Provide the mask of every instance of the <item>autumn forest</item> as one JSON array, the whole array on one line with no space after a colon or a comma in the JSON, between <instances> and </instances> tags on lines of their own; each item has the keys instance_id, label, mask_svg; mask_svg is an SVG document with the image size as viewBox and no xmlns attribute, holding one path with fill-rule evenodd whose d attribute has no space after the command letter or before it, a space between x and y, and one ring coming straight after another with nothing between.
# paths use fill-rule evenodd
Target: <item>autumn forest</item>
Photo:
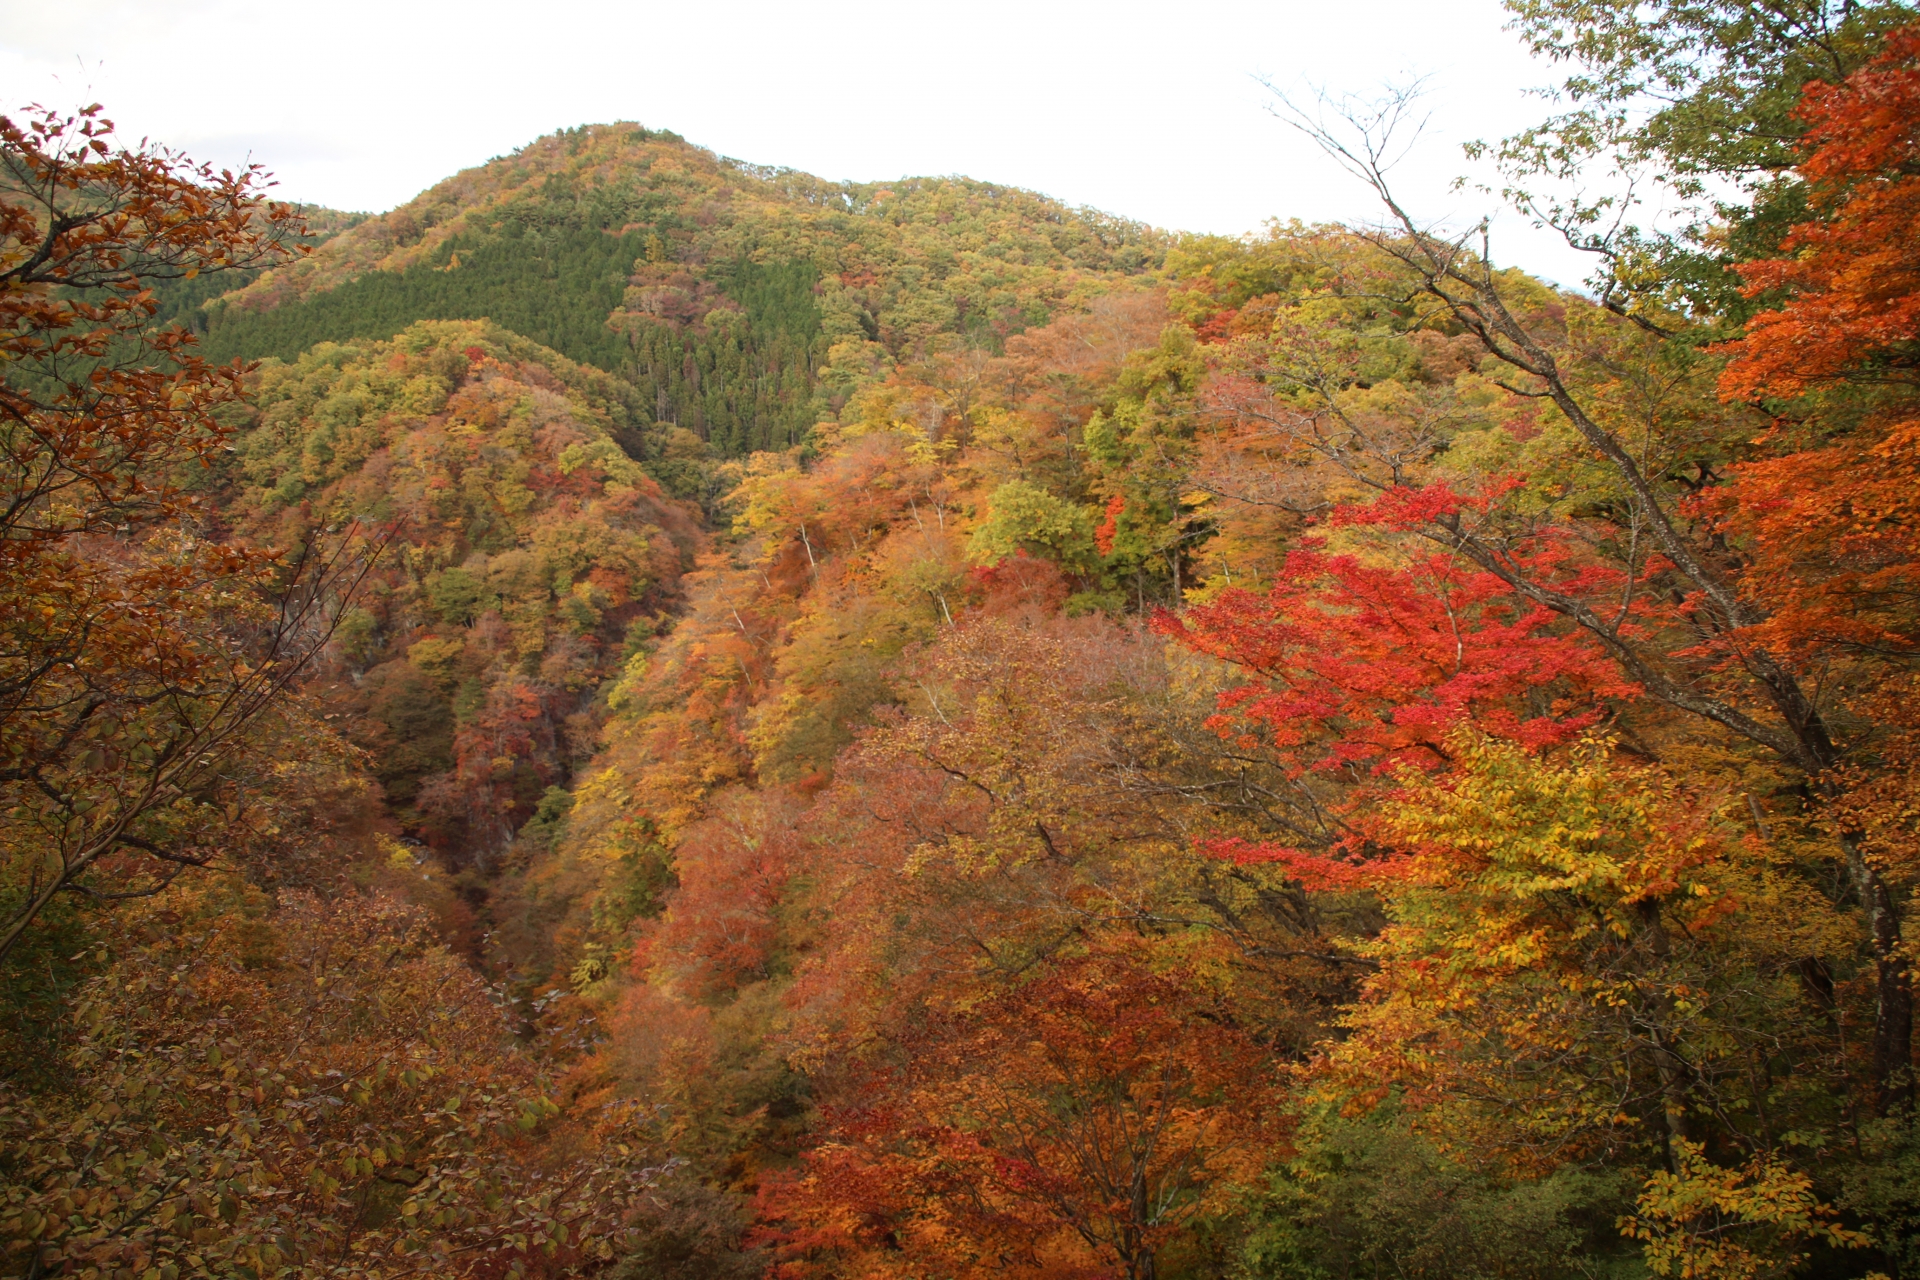
<instances>
[{"instance_id":1,"label":"autumn forest","mask_svg":"<svg viewBox=\"0 0 1920 1280\"><path fill-rule=\"evenodd\" d=\"M115 130L106 106L7 105L0 155L0 1275L124 1280L584 1276L647 1280L1920 1280L1920 1118L1914 1026L1920 917L1920 10L1894 0L1506 0L1513 29L1562 91L1531 130L1478 147L1504 180L1479 196L1585 250L1590 278L1553 284L1505 264L1497 225L1430 224L1396 187L1390 158L1417 141L1418 97L1273 99L1379 209L1351 226L1276 220L1247 237L1180 234L967 177L845 183L731 160L639 123L566 128L373 216L274 201L265 169L227 171Z\"/></svg>"}]
</instances>

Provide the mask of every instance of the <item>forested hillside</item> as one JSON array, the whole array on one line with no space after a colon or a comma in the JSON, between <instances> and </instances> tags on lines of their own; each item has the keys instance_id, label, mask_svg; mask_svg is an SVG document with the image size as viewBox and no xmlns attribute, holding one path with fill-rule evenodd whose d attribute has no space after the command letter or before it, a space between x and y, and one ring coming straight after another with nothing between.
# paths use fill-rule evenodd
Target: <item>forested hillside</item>
<instances>
[{"instance_id":1,"label":"forested hillside","mask_svg":"<svg viewBox=\"0 0 1920 1280\"><path fill-rule=\"evenodd\" d=\"M1511 1L1516 31L1567 86L1563 114L1491 148L1520 206L1594 252L1595 277L1575 291L1505 268L1478 229L1433 229L1403 208L1386 169L1396 104L1288 112L1383 200L1380 223L1176 236L964 178L845 185L735 163L636 124L566 130L366 220L265 202L258 173L218 174L155 147L122 147L98 111L17 113L5 125L0 664L0 1236L19 1276L606 1276L615 1280L1518 1280L1920 1277L1912 920L1920 904L1920 15L1903 3ZM1616 193L1651 177L1699 218L1674 231Z\"/></svg>"},{"instance_id":2,"label":"forested hillside","mask_svg":"<svg viewBox=\"0 0 1920 1280\"><path fill-rule=\"evenodd\" d=\"M903 355L937 349L990 346L1098 290L1105 276L1138 275L1158 265L1169 240L1148 228L1013 189L962 179L909 179L891 184L838 183L718 158L670 133L622 124L568 130L444 182L399 209L358 224L311 255L266 274L200 316L210 356L294 358L317 342L388 337L420 319L485 319L634 383L654 419L694 431L723 457L799 444L816 421L834 416L850 392Z\"/></svg>"}]
</instances>

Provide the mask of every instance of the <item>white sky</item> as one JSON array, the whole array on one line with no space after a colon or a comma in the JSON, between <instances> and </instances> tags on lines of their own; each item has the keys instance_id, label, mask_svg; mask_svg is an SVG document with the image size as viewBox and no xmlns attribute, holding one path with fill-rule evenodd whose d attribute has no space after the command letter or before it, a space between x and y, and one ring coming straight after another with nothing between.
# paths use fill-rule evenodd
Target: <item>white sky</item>
<instances>
[{"instance_id":1,"label":"white sky","mask_svg":"<svg viewBox=\"0 0 1920 1280\"><path fill-rule=\"evenodd\" d=\"M1433 119L1424 145L1396 174L1411 204L1426 218L1468 222L1498 207L1493 198L1448 188L1468 168L1459 144L1512 132L1549 109L1526 91L1553 82L1555 69L1527 57L1494 0L1189 0L1184 4L984 0L966 5L835 0L806 3L566 0L527 3L331 0L323 6L228 0L0 0L0 107L102 101L128 138L148 135L220 164L261 160L279 176L281 197L367 211L388 209L442 178L564 126L626 118L669 130L728 156L860 181L952 172L1033 189L1172 229L1240 233L1271 217L1325 220L1371 217L1369 195L1267 112L1261 75L1284 87L1367 93L1425 75ZM1495 256L1572 285L1586 273L1585 260L1510 212L1496 220Z\"/></svg>"}]
</instances>

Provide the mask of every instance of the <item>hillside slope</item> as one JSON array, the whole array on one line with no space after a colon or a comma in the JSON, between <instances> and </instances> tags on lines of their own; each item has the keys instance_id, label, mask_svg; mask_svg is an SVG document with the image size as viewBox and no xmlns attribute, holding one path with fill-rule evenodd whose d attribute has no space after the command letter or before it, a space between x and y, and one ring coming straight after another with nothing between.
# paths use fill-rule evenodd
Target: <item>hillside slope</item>
<instances>
[{"instance_id":1,"label":"hillside slope","mask_svg":"<svg viewBox=\"0 0 1920 1280\"><path fill-rule=\"evenodd\" d=\"M654 419L692 429L723 456L789 445L900 359L952 346L997 348L1003 339L1162 261L1168 240L1150 228L1011 188L960 178L914 178L892 183L845 183L723 159L670 133L618 123L567 130L440 183L413 201L332 238L310 257L277 270L212 305L206 316L208 350L218 358L294 357L317 342L388 337L419 319L485 319L634 383Z\"/></svg>"},{"instance_id":2,"label":"hillside slope","mask_svg":"<svg viewBox=\"0 0 1920 1280\"><path fill-rule=\"evenodd\" d=\"M593 706L600 684L623 660L623 645L677 598L679 576L702 543L695 512L667 496L615 441L630 419L626 385L485 322L420 322L388 340L322 343L293 363L270 363L257 374L255 417L235 435L228 468L217 476L227 516L249 540L287 547L310 542L354 519L393 531L394 543L337 634L315 693L368 758L397 818L462 864L485 859L535 814L545 788L568 781L572 767L592 750Z\"/></svg>"}]
</instances>

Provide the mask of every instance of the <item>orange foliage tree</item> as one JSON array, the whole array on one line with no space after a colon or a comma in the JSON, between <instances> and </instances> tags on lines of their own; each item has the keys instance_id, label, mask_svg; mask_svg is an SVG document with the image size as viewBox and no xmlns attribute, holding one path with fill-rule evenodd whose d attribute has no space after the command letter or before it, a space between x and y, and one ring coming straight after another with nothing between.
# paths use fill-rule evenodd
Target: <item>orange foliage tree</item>
<instances>
[{"instance_id":1,"label":"orange foliage tree","mask_svg":"<svg viewBox=\"0 0 1920 1280\"><path fill-rule=\"evenodd\" d=\"M776 1276L792 1278L846 1274L988 1276L1151 1279L1166 1255L1193 1248L1189 1232L1202 1219L1229 1209L1235 1188L1250 1186L1280 1147L1277 1072L1269 1054L1239 1025L1219 971L1204 954L1157 951L1147 940L1121 936L1052 962L971 1006L903 1033L896 1068L881 1069L858 1109L840 1112L795 1179L773 1182L763 1196L764 1235L777 1246Z\"/></svg>"},{"instance_id":2,"label":"orange foliage tree","mask_svg":"<svg viewBox=\"0 0 1920 1280\"><path fill-rule=\"evenodd\" d=\"M1800 170L1820 219L1796 226L1782 245L1792 256L1741 265L1750 297L1780 303L1751 317L1720 380L1723 397L1777 406L1783 414L1764 441L1773 455L1741 466L1713 507L1752 549L1751 591L1772 615L1758 630L1761 640L1783 650L1830 647L1911 650L1917 638L1912 600L1920 513L1920 258L1920 126L1920 26L1891 36L1883 53L1843 85L1810 85L1799 111L1808 124Z\"/></svg>"},{"instance_id":3,"label":"orange foliage tree","mask_svg":"<svg viewBox=\"0 0 1920 1280\"><path fill-rule=\"evenodd\" d=\"M217 457L229 435L219 413L241 398L243 368L216 368L198 357L184 328L152 328L155 283L284 257L300 224L288 207L264 203L260 170L218 174L164 148L115 146L111 126L92 106L71 117L35 108L23 121L0 120L0 429L0 807L0 956L11 950L45 906L63 891L109 898L154 891L185 867L211 862L246 806L248 792L229 767L254 726L282 704L293 680L330 632L333 604L364 573L365 557L313 547L286 566L273 555L214 542L195 528L206 513L191 474Z\"/></svg>"},{"instance_id":4,"label":"orange foliage tree","mask_svg":"<svg viewBox=\"0 0 1920 1280\"><path fill-rule=\"evenodd\" d=\"M0 1094L0 1133L7 1150L0 1233L19 1274L466 1276L581 1274L628 1250L626 1222L655 1176L635 1114L564 1123L527 1056L515 1050L502 1015L475 974L437 942L423 914L384 897L288 895L277 908L259 891L215 879L131 914L108 940L113 962L80 995L66 1091L49 1095Z\"/></svg>"},{"instance_id":5,"label":"orange foliage tree","mask_svg":"<svg viewBox=\"0 0 1920 1280\"><path fill-rule=\"evenodd\" d=\"M1868 872L1858 878L1884 975L1875 1045L1890 1100L1907 1108L1914 1100L1911 979L1905 962L1902 893L1920 872L1911 855L1909 769L1912 716L1904 710L1905 676L1886 667L1909 662L1920 637L1914 594L1920 585L1920 363L1920 124L1920 26L1891 34L1881 54L1840 85L1809 84L1799 110L1808 127L1801 168L1817 218L1794 228L1783 245L1793 256L1742 265L1750 296L1779 303L1751 317L1720 382L1723 397L1776 408L1775 427L1758 442L1769 455L1734 468L1733 483L1705 503L1749 556L1752 567L1741 584L1761 615L1750 629L1755 642L1810 670L1827 668L1847 687L1886 768L1852 758L1824 780L1833 828Z\"/></svg>"}]
</instances>

